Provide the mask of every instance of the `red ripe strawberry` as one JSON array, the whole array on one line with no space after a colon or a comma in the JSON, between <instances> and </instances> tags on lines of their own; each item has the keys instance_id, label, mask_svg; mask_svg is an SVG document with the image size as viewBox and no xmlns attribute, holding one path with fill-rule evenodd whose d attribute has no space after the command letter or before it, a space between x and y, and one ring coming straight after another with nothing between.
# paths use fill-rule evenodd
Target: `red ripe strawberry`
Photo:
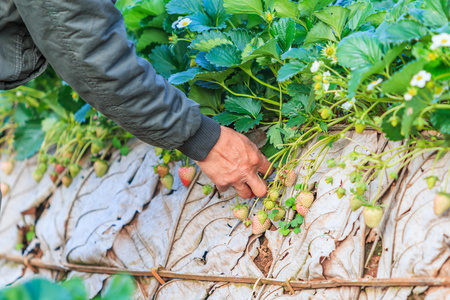
<instances>
[{"instance_id":1,"label":"red ripe strawberry","mask_svg":"<svg viewBox=\"0 0 450 300\"><path fill-rule=\"evenodd\" d=\"M59 174L60 174L64 171L65 167L60 164L56 164L55 169L55 171Z\"/></svg>"},{"instance_id":2,"label":"red ripe strawberry","mask_svg":"<svg viewBox=\"0 0 450 300\"><path fill-rule=\"evenodd\" d=\"M14 168L14 162L12 161L5 161L1 163L1 168L3 172L7 175L10 175L12 172Z\"/></svg>"},{"instance_id":3,"label":"red ripe strawberry","mask_svg":"<svg viewBox=\"0 0 450 300\"><path fill-rule=\"evenodd\" d=\"M50 174L50 178L54 184L57 180L58 178L58 173L56 171L52 171Z\"/></svg>"},{"instance_id":4,"label":"red ripe strawberry","mask_svg":"<svg viewBox=\"0 0 450 300\"><path fill-rule=\"evenodd\" d=\"M168 174L162 178L160 180L163 186L167 188L169 190L173 189L172 188L173 182L173 178L171 174L170 173Z\"/></svg>"},{"instance_id":5,"label":"red ripe strawberry","mask_svg":"<svg viewBox=\"0 0 450 300\"><path fill-rule=\"evenodd\" d=\"M296 211L301 215L302 215L304 218L306 214L308 210L309 209L299 203L296 203Z\"/></svg>"},{"instance_id":6,"label":"red ripe strawberry","mask_svg":"<svg viewBox=\"0 0 450 300\"><path fill-rule=\"evenodd\" d=\"M364 221L365 223L368 227L373 228L377 226L380 222L383 215L383 211L381 207L377 206L371 207L370 206L366 206L363 211Z\"/></svg>"},{"instance_id":7,"label":"red ripe strawberry","mask_svg":"<svg viewBox=\"0 0 450 300\"><path fill-rule=\"evenodd\" d=\"M106 172L108 168L108 165L106 161L102 160L96 160L94 164L94 170L97 176L98 177L102 177Z\"/></svg>"},{"instance_id":8,"label":"red ripe strawberry","mask_svg":"<svg viewBox=\"0 0 450 300\"><path fill-rule=\"evenodd\" d=\"M189 166L180 167L178 170L178 173L183 185L186 187L188 187L192 182L196 174L196 170L195 166L191 165Z\"/></svg>"},{"instance_id":9,"label":"red ripe strawberry","mask_svg":"<svg viewBox=\"0 0 450 300\"><path fill-rule=\"evenodd\" d=\"M277 221L283 218L284 217L286 212L284 208L280 206L276 206L273 211L276 210L278 210L278 212L276 212L273 218L274 221Z\"/></svg>"},{"instance_id":10,"label":"red ripe strawberry","mask_svg":"<svg viewBox=\"0 0 450 300\"><path fill-rule=\"evenodd\" d=\"M256 235L259 234L263 233L268 229L271 227L271 222L269 218L267 218L263 224L261 224L258 218L258 215L255 215L252 220L252 233Z\"/></svg>"},{"instance_id":11,"label":"red ripe strawberry","mask_svg":"<svg viewBox=\"0 0 450 300\"><path fill-rule=\"evenodd\" d=\"M297 175L293 169L288 172L289 171L285 170L283 171L283 175L284 179L283 182L286 187L288 187L293 186L296 180L297 176Z\"/></svg>"},{"instance_id":12,"label":"red ripe strawberry","mask_svg":"<svg viewBox=\"0 0 450 300\"><path fill-rule=\"evenodd\" d=\"M312 204L314 200L314 197L312 193L308 191L304 191L299 194L296 199L296 204L298 204L299 203L307 208L311 207Z\"/></svg>"},{"instance_id":13,"label":"red ripe strawberry","mask_svg":"<svg viewBox=\"0 0 450 300\"><path fill-rule=\"evenodd\" d=\"M248 214L248 205L246 204L241 204L237 203L239 204L233 206L233 215L238 219L242 221L243 221L247 218Z\"/></svg>"},{"instance_id":14,"label":"red ripe strawberry","mask_svg":"<svg viewBox=\"0 0 450 300\"><path fill-rule=\"evenodd\" d=\"M169 168L167 164L158 164L156 168L156 172L157 172L160 178L162 178L168 174L169 172Z\"/></svg>"},{"instance_id":15,"label":"red ripe strawberry","mask_svg":"<svg viewBox=\"0 0 450 300\"><path fill-rule=\"evenodd\" d=\"M69 187L71 184L73 180L72 177L71 177L67 175L63 176L61 180L62 180L62 182L65 187Z\"/></svg>"},{"instance_id":16,"label":"red ripe strawberry","mask_svg":"<svg viewBox=\"0 0 450 300\"><path fill-rule=\"evenodd\" d=\"M446 211L446 210L450 208L450 194L441 192L437 194L434 199L434 211L436 215L439 215Z\"/></svg>"},{"instance_id":17,"label":"red ripe strawberry","mask_svg":"<svg viewBox=\"0 0 450 300\"><path fill-rule=\"evenodd\" d=\"M8 194L10 189L9 185L3 182L1 183L0 184L0 191L3 197L7 195Z\"/></svg>"}]
</instances>

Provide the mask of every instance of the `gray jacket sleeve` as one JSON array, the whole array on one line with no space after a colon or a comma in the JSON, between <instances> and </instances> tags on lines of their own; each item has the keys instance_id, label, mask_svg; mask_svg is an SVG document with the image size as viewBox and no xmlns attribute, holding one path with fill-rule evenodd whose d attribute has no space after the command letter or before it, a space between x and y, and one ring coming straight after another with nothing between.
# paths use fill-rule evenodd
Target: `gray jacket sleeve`
<instances>
[{"instance_id":1,"label":"gray jacket sleeve","mask_svg":"<svg viewBox=\"0 0 450 300\"><path fill-rule=\"evenodd\" d=\"M127 40L125 27L121 13L110 0L13 0L36 45L58 74L87 102L141 140L150 144L167 149L178 148L189 157L196 160L204 159L220 137L220 127L218 123L200 113L198 104L188 98L179 90L168 83L163 77L159 76L147 61L136 56L134 45Z\"/></svg>"}]
</instances>

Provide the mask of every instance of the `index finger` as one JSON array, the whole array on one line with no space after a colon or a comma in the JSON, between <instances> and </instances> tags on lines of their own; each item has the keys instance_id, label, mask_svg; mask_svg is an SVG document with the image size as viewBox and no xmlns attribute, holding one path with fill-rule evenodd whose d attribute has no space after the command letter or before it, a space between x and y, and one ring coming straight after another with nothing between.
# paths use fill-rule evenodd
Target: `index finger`
<instances>
[{"instance_id":1,"label":"index finger","mask_svg":"<svg viewBox=\"0 0 450 300\"><path fill-rule=\"evenodd\" d=\"M260 161L257 167L257 171L264 175L265 177L267 172L267 176L271 175L274 169L271 166L271 164L269 160L261 153L260 154Z\"/></svg>"}]
</instances>

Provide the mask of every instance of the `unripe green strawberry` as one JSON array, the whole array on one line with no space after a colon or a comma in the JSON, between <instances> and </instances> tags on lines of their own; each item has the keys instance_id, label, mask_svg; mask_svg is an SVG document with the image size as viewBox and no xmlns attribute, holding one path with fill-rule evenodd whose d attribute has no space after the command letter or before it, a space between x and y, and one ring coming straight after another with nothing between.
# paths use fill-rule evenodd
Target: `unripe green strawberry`
<instances>
[{"instance_id":1,"label":"unripe green strawberry","mask_svg":"<svg viewBox=\"0 0 450 300\"><path fill-rule=\"evenodd\" d=\"M383 215L383 211L381 207L377 206L372 207L368 206L366 206L363 211L364 221L367 226L371 228L377 227L381 220Z\"/></svg>"},{"instance_id":2,"label":"unripe green strawberry","mask_svg":"<svg viewBox=\"0 0 450 300\"><path fill-rule=\"evenodd\" d=\"M195 166L191 165L190 166L180 167L178 170L178 174L181 180L182 184L186 187L188 187L192 182L196 174L196 170Z\"/></svg>"},{"instance_id":3,"label":"unripe green strawberry","mask_svg":"<svg viewBox=\"0 0 450 300\"><path fill-rule=\"evenodd\" d=\"M418 117L419 118L415 119L413 123L419 131L422 131L424 129L427 124L427 122L424 118Z\"/></svg>"},{"instance_id":4,"label":"unripe green strawberry","mask_svg":"<svg viewBox=\"0 0 450 300\"><path fill-rule=\"evenodd\" d=\"M340 187L338 188L337 188L336 192L339 199L341 199L345 194L346 196L346 190L344 188Z\"/></svg>"},{"instance_id":5,"label":"unripe green strawberry","mask_svg":"<svg viewBox=\"0 0 450 300\"><path fill-rule=\"evenodd\" d=\"M396 172L392 171L390 171L389 174L389 179L398 179L398 174Z\"/></svg>"},{"instance_id":6,"label":"unripe green strawberry","mask_svg":"<svg viewBox=\"0 0 450 300\"><path fill-rule=\"evenodd\" d=\"M211 185L204 185L202 188L203 193L204 195L208 195L212 192L213 188Z\"/></svg>"},{"instance_id":7,"label":"unripe green strawberry","mask_svg":"<svg viewBox=\"0 0 450 300\"><path fill-rule=\"evenodd\" d=\"M358 133L362 133L366 127L366 123L362 120L357 120L355 124L355 131Z\"/></svg>"},{"instance_id":8,"label":"unripe green strawberry","mask_svg":"<svg viewBox=\"0 0 450 300\"><path fill-rule=\"evenodd\" d=\"M356 192L359 195L363 195L366 190L367 192L367 185L364 181L360 181L355 184Z\"/></svg>"},{"instance_id":9,"label":"unripe green strawberry","mask_svg":"<svg viewBox=\"0 0 450 300\"><path fill-rule=\"evenodd\" d=\"M307 191L302 191L304 192L300 192L296 199L296 204L298 204L299 203L307 208L311 207L312 204L314 200L314 196L311 192Z\"/></svg>"},{"instance_id":10,"label":"unripe green strawberry","mask_svg":"<svg viewBox=\"0 0 450 300\"><path fill-rule=\"evenodd\" d=\"M164 177L160 179L161 182L163 186L167 188L169 190L173 189L172 188L173 182L173 178L171 174L170 173L168 174Z\"/></svg>"},{"instance_id":11,"label":"unripe green strawberry","mask_svg":"<svg viewBox=\"0 0 450 300\"><path fill-rule=\"evenodd\" d=\"M43 162L44 163L39 163L38 166L38 168L41 173L45 173L46 172L48 168L48 164Z\"/></svg>"},{"instance_id":12,"label":"unripe green strawberry","mask_svg":"<svg viewBox=\"0 0 450 300\"><path fill-rule=\"evenodd\" d=\"M100 126L95 128L96 136L98 138L99 138L106 134L108 130L104 126Z\"/></svg>"},{"instance_id":13,"label":"unripe green strawberry","mask_svg":"<svg viewBox=\"0 0 450 300\"><path fill-rule=\"evenodd\" d=\"M322 118L323 119L327 119L331 117L332 115L332 110L330 108L326 107L325 107L321 110L320 114Z\"/></svg>"},{"instance_id":14,"label":"unripe green strawberry","mask_svg":"<svg viewBox=\"0 0 450 300\"><path fill-rule=\"evenodd\" d=\"M61 164L65 167L67 167L70 163L70 158L66 158L68 157L64 158L63 157L62 162Z\"/></svg>"},{"instance_id":15,"label":"unripe green strawberry","mask_svg":"<svg viewBox=\"0 0 450 300\"><path fill-rule=\"evenodd\" d=\"M439 177L433 176L429 176L427 177L426 178L427 184L429 189L432 189L435 185L438 178Z\"/></svg>"},{"instance_id":16,"label":"unripe green strawberry","mask_svg":"<svg viewBox=\"0 0 450 300\"><path fill-rule=\"evenodd\" d=\"M267 198L271 199L270 200L275 202L278 199L279 193L277 190L272 189L270 190L269 190L267 194Z\"/></svg>"},{"instance_id":17,"label":"unripe green strawberry","mask_svg":"<svg viewBox=\"0 0 450 300\"><path fill-rule=\"evenodd\" d=\"M81 166L78 164L70 164L69 166L69 170L70 174L72 177L76 177L79 173L81 170Z\"/></svg>"},{"instance_id":18,"label":"unripe green strawberry","mask_svg":"<svg viewBox=\"0 0 450 300\"><path fill-rule=\"evenodd\" d=\"M434 211L436 215L439 215L446 211L446 210L450 208L450 194L442 192L441 192L437 194L434 199Z\"/></svg>"},{"instance_id":19,"label":"unripe green strawberry","mask_svg":"<svg viewBox=\"0 0 450 300\"><path fill-rule=\"evenodd\" d=\"M57 180L58 178L58 173L56 171L52 171L50 174L50 178L54 184Z\"/></svg>"},{"instance_id":20,"label":"unripe green strawberry","mask_svg":"<svg viewBox=\"0 0 450 300\"><path fill-rule=\"evenodd\" d=\"M299 203L296 203L296 210L301 216L305 217L308 210L309 209L302 205L301 205L300 201Z\"/></svg>"},{"instance_id":21,"label":"unripe green strawberry","mask_svg":"<svg viewBox=\"0 0 450 300\"><path fill-rule=\"evenodd\" d=\"M239 204L233 206L233 215L238 219L242 221L243 221L247 218L248 214L248 205L246 204L241 204L237 203Z\"/></svg>"},{"instance_id":22,"label":"unripe green strawberry","mask_svg":"<svg viewBox=\"0 0 450 300\"><path fill-rule=\"evenodd\" d=\"M285 170L283 171L282 176L282 181L286 187L288 187L293 186L296 180L297 176L297 175L293 169L289 170L291 171Z\"/></svg>"},{"instance_id":23,"label":"unripe green strawberry","mask_svg":"<svg viewBox=\"0 0 450 300\"><path fill-rule=\"evenodd\" d=\"M3 197L7 195L9 193L10 189L9 185L3 182L1 182L0 185L0 191Z\"/></svg>"},{"instance_id":24,"label":"unripe green strawberry","mask_svg":"<svg viewBox=\"0 0 450 300\"><path fill-rule=\"evenodd\" d=\"M325 182L329 184L332 184L333 182L333 177L329 176L328 175L325 179Z\"/></svg>"},{"instance_id":25,"label":"unripe green strawberry","mask_svg":"<svg viewBox=\"0 0 450 300\"><path fill-rule=\"evenodd\" d=\"M251 222L250 218L246 218L243 222L243 223L247 229L250 225L252 225L252 220Z\"/></svg>"},{"instance_id":26,"label":"unripe green strawberry","mask_svg":"<svg viewBox=\"0 0 450 300\"><path fill-rule=\"evenodd\" d=\"M43 176L43 173L38 169L37 169L33 172L32 176L34 180L38 183L40 182Z\"/></svg>"},{"instance_id":27,"label":"unripe green strawberry","mask_svg":"<svg viewBox=\"0 0 450 300\"><path fill-rule=\"evenodd\" d=\"M3 172L7 175L9 175L13 172L14 166L14 161L3 161L1 164L1 168Z\"/></svg>"},{"instance_id":28,"label":"unripe green strawberry","mask_svg":"<svg viewBox=\"0 0 450 300\"><path fill-rule=\"evenodd\" d=\"M259 212L258 210L257 217L261 225L267 220L268 216L267 212L262 210L260 210Z\"/></svg>"},{"instance_id":29,"label":"unripe green strawberry","mask_svg":"<svg viewBox=\"0 0 450 300\"><path fill-rule=\"evenodd\" d=\"M274 201L273 201L269 199L265 199L264 204L265 208L269 210L273 208L275 205Z\"/></svg>"},{"instance_id":30,"label":"unripe green strawberry","mask_svg":"<svg viewBox=\"0 0 450 300\"><path fill-rule=\"evenodd\" d=\"M262 225L260 222L258 218L258 214L253 217L252 224L252 233L256 235L263 233L272 226L269 218L266 218L265 222Z\"/></svg>"},{"instance_id":31,"label":"unripe green strawberry","mask_svg":"<svg viewBox=\"0 0 450 300\"><path fill-rule=\"evenodd\" d=\"M50 156L49 159L49 163L52 164L58 163L57 162L57 158L53 156Z\"/></svg>"},{"instance_id":32,"label":"unripe green strawberry","mask_svg":"<svg viewBox=\"0 0 450 300\"><path fill-rule=\"evenodd\" d=\"M164 164L168 164L171 160L171 156L170 153L165 153L163 156L163 160Z\"/></svg>"},{"instance_id":33,"label":"unripe green strawberry","mask_svg":"<svg viewBox=\"0 0 450 300\"><path fill-rule=\"evenodd\" d=\"M43 163L47 163L48 161L48 155L44 153L42 155L41 153L38 157L38 161Z\"/></svg>"},{"instance_id":34,"label":"unripe green strawberry","mask_svg":"<svg viewBox=\"0 0 450 300\"><path fill-rule=\"evenodd\" d=\"M98 154L105 146L103 142L97 139L93 141L91 145L91 153L94 155Z\"/></svg>"},{"instance_id":35,"label":"unripe green strawberry","mask_svg":"<svg viewBox=\"0 0 450 300\"><path fill-rule=\"evenodd\" d=\"M358 209L364 204L364 200L363 196L356 195L352 195L352 197L350 199L350 206L352 211L356 211Z\"/></svg>"},{"instance_id":36,"label":"unripe green strawberry","mask_svg":"<svg viewBox=\"0 0 450 300\"><path fill-rule=\"evenodd\" d=\"M274 221L278 221L284 217L286 212L284 208L280 206L277 205L274 209L273 211L278 210L278 212L276 212L273 218Z\"/></svg>"},{"instance_id":37,"label":"unripe green strawberry","mask_svg":"<svg viewBox=\"0 0 450 300\"><path fill-rule=\"evenodd\" d=\"M396 116L391 116L389 120L392 126L395 127L397 126L399 122L399 118Z\"/></svg>"},{"instance_id":38,"label":"unripe green strawberry","mask_svg":"<svg viewBox=\"0 0 450 300\"><path fill-rule=\"evenodd\" d=\"M106 161L102 160L96 160L94 163L94 170L98 178L99 177L103 177L106 172L108 168L108 165Z\"/></svg>"},{"instance_id":39,"label":"unripe green strawberry","mask_svg":"<svg viewBox=\"0 0 450 300\"><path fill-rule=\"evenodd\" d=\"M71 184L73 180L72 177L68 176L70 175L66 175L64 176L63 176L61 180L63 184L65 187L69 187Z\"/></svg>"},{"instance_id":40,"label":"unripe green strawberry","mask_svg":"<svg viewBox=\"0 0 450 300\"><path fill-rule=\"evenodd\" d=\"M163 153L163 149L159 147L155 147L154 149L156 157L157 156L158 156L162 154Z\"/></svg>"},{"instance_id":41,"label":"unripe green strawberry","mask_svg":"<svg viewBox=\"0 0 450 300\"><path fill-rule=\"evenodd\" d=\"M56 164L55 167L55 171L59 174L61 174L65 169L65 167L60 164Z\"/></svg>"},{"instance_id":42,"label":"unripe green strawberry","mask_svg":"<svg viewBox=\"0 0 450 300\"><path fill-rule=\"evenodd\" d=\"M328 168L332 168L336 166L336 162L334 158L330 158L332 159L329 159L326 161Z\"/></svg>"},{"instance_id":43,"label":"unripe green strawberry","mask_svg":"<svg viewBox=\"0 0 450 300\"><path fill-rule=\"evenodd\" d=\"M337 166L343 169L345 169L346 165L345 162L342 161L338 163Z\"/></svg>"},{"instance_id":44,"label":"unripe green strawberry","mask_svg":"<svg viewBox=\"0 0 450 300\"><path fill-rule=\"evenodd\" d=\"M156 167L156 171L161 178L168 174L170 170L169 169L168 165L166 164L158 164Z\"/></svg>"}]
</instances>

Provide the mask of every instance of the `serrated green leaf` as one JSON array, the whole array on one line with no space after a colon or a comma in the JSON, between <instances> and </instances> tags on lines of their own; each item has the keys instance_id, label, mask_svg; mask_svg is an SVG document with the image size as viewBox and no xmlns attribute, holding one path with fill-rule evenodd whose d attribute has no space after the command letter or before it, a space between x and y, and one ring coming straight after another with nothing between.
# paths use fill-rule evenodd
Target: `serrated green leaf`
<instances>
[{"instance_id":1,"label":"serrated green leaf","mask_svg":"<svg viewBox=\"0 0 450 300\"><path fill-rule=\"evenodd\" d=\"M86 289L83 282L80 278L74 277L69 280L62 283L61 285L66 291L70 293L71 297L72 297L71 300L83 300L88 299L88 297Z\"/></svg>"},{"instance_id":2,"label":"serrated green leaf","mask_svg":"<svg viewBox=\"0 0 450 300\"><path fill-rule=\"evenodd\" d=\"M122 146L121 143L118 138L114 136L112 140L112 145L116 148L120 148Z\"/></svg>"},{"instance_id":3,"label":"serrated green leaf","mask_svg":"<svg viewBox=\"0 0 450 300\"><path fill-rule=\"evenodd\" d=\"M305 61L310 61L310 55L308 51L306 49L302 48L294 48L286 52L281 55L281 59L285 60L286 59L297 59Z\"/></svg>"},{"instance_id":4,"label":"serrated green leaf","mask_svg":"<svg viewBox=\"0 0 450 300\"><path fill-rule=\"evenodd\" d=\"M291 128L295 126L299 127L300 126L307 121L307 117L302 115L297 115L297 116L290 118L286 124L286 126Z\"/></svg>"},{"instance_id":5,"label":"serrated green leaf","mask_svg":"<svg viewBox=\"0 0 450 300\"><path fill-rule=\"evenodd\" d=\"M168 39L167 34L164 30L156 28L149 28L144 30L138 41L136 45L136 49L137 51L141 51L152 44L156 43L157 44L164 44L168 42Z\"/></svg>"},{"instance_id":6,"label":"serrated green leaf","mask_svg":"<svg viewBox=\"0 0 450 300\"><path fill-rule=\"evenodd\" d=\"M120 147L119 150L120 154L124 156L127 156L129 152L129 147L125 145L125 146Z\"/></svg>"},{"instance_id":7,"label":"serrated green leaf","mask_svg":"<svg viewBox=\"0 0 450 300\"><path fill-rule=\"evenodd\" d=\"M381 11L370 14L365 20L367 22L372 23L378 26L379 25L384 21L386 14L386 12L384 11Z\"/></svg>"},{"instance_id":8,"label":"serrated green leaf","mask_svg":"<svg viewBox=\"0 0 450 300\"><path fill-rule=\"evenodd\" d=\"M45 135L41 127L40 120L29 120L23 125L19 126L15 129L14 136L14 141L13 145L15 150L17 153L15 157L16 160L22 160L30 157L34 155L40 148L44 140Z\"/></svg>"},{"instance_id":9,"label":"serrated green leaf","mask_svg":"<svg viewBox=\"0 0 450 300\"><path fill-rule=\"evenodd\" d=\"M277 16L282 17L288 17L295 18L299 17L300 13L300 12L298 8L298 3L290 1L291 0L275 0L274 3L274 8L277 13Z\"/></svg>"},{"instance_id":10,"label":"serrated green leaf","mask_svg":"<svg viewBox=\"0 0 450 300\"><path fill-rule=\"evenodd\" d=\"M197 74L204 72L205 71L198 67L194 67L185 71L174 74L170 76L168 80L170 84L177 85L182 84L189 81L194 79Z\"/></svg>"},{"instance_id":11,"label":"serrated green leaf","mask_svg":"<svg viewBox=\"0 0 450 300\"><path fill-rule=\"evenodd\" d=\"M279 53L277 49L277 44L276 39L273 38L261 45L248 54L250 55L245 57L247 46L244 50L242 54L243 61L245 62L258 57L263 57L265 56L279 58Z\"/></svg>"},{"instance_id":12,"label":"serrated green leaf","mask_svg":"<svg viewBox=\"0 0 450 300\"><path fill-rule=\"evenodd\" d=\"M407 138L409 137L412 130L414 121L420 114L422 110L428 106L428 105L421 100L420 101L418 97L413 97L413 99L409 101L405 102L405 111L404 109L401 125L401 134Z\"/></svg>"},{"instance_id":13,"label":"serrated green leaf","mask_svg":"<svg viewBox=\"0 0 450 300\"><path fill-rule=\"evenodd\" d=\"M195 80L202 80L210 82L214 82L221 83L232 73L235 71L232 69L226 69L226 70L218 72L209 72L199 73L195 76Z\"/></svg>"},{"instance_id":14,"label":"serrated green leaf","mask_svg":"<svg viewBox=\"0 0 450 300\"><path fill-rule=\"evenodd\" d=\"M203 5L202 0L170 0L166 5L167 12L170 14L194 14L195 12L199 12L203 11Z\"/></svg>"},{"instance_id":15,"label":"serrated green leaf","mask_svg":"<svg viewBox=\"0 0 450 300\"><path fill-rule=\"evenodd\" d=\"M203 5L206 12L212 21L213 28L214 27L219 27L224 22L229 19L229 17L226 12L223 4L223 0L203 0Z\"/></svg>"},{"instance_id":16,"label":"serrated green leaf","mask_svg":"<svg viewBox=\"0 0 450 300\"><path fill-rule=\"evenodd\" d=\"M431 114L430 119L431 122L434 127L440 132L444 134L450 134L450 109L437 109Z\"/></svg>"},{"instance_id":17,"label":"serrated green leaf","mask_svg":"<svg viewBox=\"0 0 450 300\"><path fill-rule=\"evenodd\" d=\"M231 30L225 34L231 39L231 40L238 48L239 50L243 51L246 45L251 42L253 38L253 34L252 34L246 30L241 28L237 29L235 29Z\"/></svg>"},{"instance_id":18,"label":"serrated green leaf","mask_svg":"<svg viewBox=\"0 0 450 300\"><path fill-rule=\"evenodd\" d=\"M186 70L190 60L186 53L187 43L182 43L178 42L171 50L168 45L164 45L156 46L149 55L150 60L157 73L167 78L171 75L178 72Z\"/></svg>"},{"instance_id":19,"label":"serrated green leaf","mask_svg":"<svg viewBox=\"0 0 450 300\"><path fill-rule=\"evenodd\" d=\"M293 231L295 234L299 234L301 232L301 228L299 227L295 227L293 230Z\"/></svg>"},{"instance_id":20,"label":"serrated green leaf","mask_svg":"<svg viewBox=\"0 0 450 300\"><path fill-rule=\"evenodd\" d=\"M259 100L254 99L250 98L236 97L232 96L228 96L226 100L224 105L227 110L227 111L242 114L249 115L255 118L259 113L261 109L261 104Z\"/></svg>"},{"instance_id":21,"label":"serrated green leaf","mask_svg":"<svg viewBox=\"0 0 450 300\"><path fill-rule=\"evenodd\" d=\"M226 27L225 23L224 23L227 19L227 15L222 16L225 18L221 19L214 19L202 12L196 12L195 14L188 16L191 21L191 22L188 26L188 27L191 31L198 32L204 32L213 29L222 29Z\"/></svg>"},{"instance_id":22,"label":"serrated green leaf","mask_svg":"<svg viewBox=\"0 0 450 300\"><path fill-rule=\"evenodd\" d=\"M210 50L206 55L206 59L217 67L228 67L237 66L241 64L241 52L235 45L231 44L223 44L215 47Z\"/></svg>"},{"instance_id":23,"label":"serrated green leaf","mask_svg":"<svg viewBox=\"0 0 450 300\"><path fill-rule=\"evenodd\" d=\"M394 127L389 120L392 115L393 117L393 113L390 113L383 118L381 127L383 132L389 140L394 141L399 141L404 139L405 137L402 135L401 130L401 125L400 125L402 121L401 119L404 111L404 108L402 108L397 112L396 116L400 119L398 125Z\"/></svg>"},{"instance_id":24,"label":"serrated green leaf","mask_svg":"<svg viewBox=\"0 0 450 300\"><path fill-rule=\"evenodd\" d=\"M374 33L366 32L357 32L345 38L338 44L337 51L337 56L339 63L345 67L352 68L359 68L364 67L368 65L372 65L377 62L381 60L382 56L382 52L380 43L379 43L378 38Z\"/></svg>"},{"instance_id":25,"label":"serrated green leaf","mask_svg":"<svg viewBox=\"0 0 450 300\"><path fill-rule=\"evenodd\" d=\"M124 12L124 21L127 29L132 30L136 30L142 27L141 23L142 19L146 18L149 16L157 16L165 12L164 2L160 0L154 0L150 1L155 5L154 6L148 5L144 5L145 1L132 7Z\"/></svg>"},{"instance_id":26,"label":"serrated green leaf","mask_svg":"<svg viewBox=\"0 0 450 300\"><path fill-rule=\"evenodd\" d=\"M313 12L321 9L329 5L334 0L301 0L298 5L298 9L300 12L300 17L312 17Z\"/></svg>"},{"instance_id":27,"label":"serrated green leaf","mask_svg":"<svg viewBox=\"0 0 450 300\"><path fill-rule=\"evenodd\" d=\"M200 108L210 108L214 114L219 111L219 106L221 103L221 96L222 90L217 90L207 89L194 84L190 88L189 94L189 98L195 101L200 104Z\"/></svg>"},{"instance_id":28,"label":"serrated green leaf","mask_svg":"<svg viewBox=\"0 0 450 300\"><path fill-rule=\"evenodd\" d=\"M251 117L246 115L236 121L234 126L236 131L241 132L246 132L251 129L256 125L258 125L261 120L263 116L263 115L261 112L255 119Z\"/></svg>"},{"instance_id":29,"label":"serrated green leaf","mask_svg":"<svg viewBox=\"0 0 450 300\"><path fill-rule=\"evenodd\" d=\"M426 27L425 27L417 22L412 20L403 19L396 23L390 24L381 28L378 32L379 36L379 41L387 43L400 43L413 40L414 39L419 39L424 36L428 34Z\"/></svg>"},{"instance_id":30,"label":"serrated green leaf","mask_svg":"<svg viewBox=\"0 0 450 300\"><path fill-rule=\"evenodd\" d=\"M439 27L448 24L447 18L442 14L430 9L412 9L407 12L420 23L426 26L434 27L438 26Z\"/></svg>"},{"instance_id":31,"label":"serrated green leaf","mask_svg":"<svg viewBox=\"0 0 450 300\"><path fill-rule=\"evenodd\" d=\"M211 31L207 32L204 32L200 34L197 35L190 45L191 48L200 51L208 52L209 51L216 46L223 44L232 44L232 43L227 37L225 34L219 31Z\"/></svg>"},{"instance_id":32,"label":"serrated green leaf","mask_svg":"<svg viewBox=\"0 0 450 300\"><path fill-rule=\"evenodd\" d=\"M404 14L411 8L411 2L413 2L413 0L401 0L398 2L389 9L387 13L385 18L386 22L395 22Z\"/></svg>"},{"instance_id":33,"label":"serrated green leaf","mask_svg":"<svg viewBox=\"0 0 450 300\"><path fill-rule=\"evenodd\" d=\"M293 19L289 18L282 18L272 23L270 28L270 32L272 36L276 37L278 44L283 52L285 52L291 47L295 37L295 23Z\"/></svg>"},{"instance_id":34,"label":"serrated green leaf","mask_svg":"<svg viewBox=\"0 0 450 300\"><path fill-rule=\"evenodd\" d=\"M219 123L219 124L227 126L241 118L243 116L240 114L227 112L223 112L219 114L214 116L213 119Z\"/></svg>"},{"instance_id":35,"label":"serrated green leaf","mask_svg":"<svg viewBox=\"0 0 450 300\"><path fill-rule=\"evenodd\" d=\"M261 0L224 0L224 6L228 14L247 14L251 15L253 14L264 16L263 10L263 6Z\"/></svg>"},{"instance_id":36,"label":"serrated green leaf","mask_svg":"<svg viewBox=\"0 0 450 300\"><path fill-rule=\"evenodd\" d=\"M108 281L103 292L102 299L105 300L111 300L115 299L120 300L131 299L136 287L135 286L134 281L131 276L127 275L113 275Z\"/></svg>"},{"instance_id":37,"label":"serrated green leaf","mask_svg":"<svg viewBox=\"0 0 450 300\"><path fill-rule=\"evenodd\" d=\"M406 89L410 84L411 79L415 75L421 70L422 70L425 64L425 60L420 60L411 62L406 65L400 70L393 74L390 79L384 82L381 87L384 93L402 93L406 91Z\"/></svg>"},{"instance_id":38,"label":"serrated green leaf","mask_svg":"<svg viewBox=\"0 0 450 300\"><path fill-rule=\"evenodd\" d=\"M329 25L333 28L335 34L340 38L342 35L342 31L347 21L351 11L347 8L340 6L330 6L314 13L317 18L323 22Z\"/></svg>"},{"instance_id":39,"label":"serrated green leaf","mask_svg":"<svg viewBox=\"0 0 450 300\"><path fill-rule=\"evenodd\" d=\"M364 1L366 2L358 2L351 5L347 7L351 11L349 15L349 19L347 23L347 27L351 30L354 31L358 29L364 24L366 23L366 20L369 15L373 12L373 8L372 4L368 1Z\"/></svg>"},{"instance_id":40,"label":"serrated green leaf","mask_svg":"<svg viewBox=\"0 0 450 300\"><path fill-rule=\"evenodd\" d=\"M300 61L292 61L288 63L287 63L280 68L277 75L277 81L279 82L283 82L290 79L291 78L300 72L305 68L306 64Z\"/></svg>"},{"instance_id":41,"label":"serrated green leaf","mask_svg":"<svg viewBox=\"0 0 450 300\"><path fill-rule=\"evenodd\" d=\"M330 26L322 22L318 22L318 23L314 25L308 33L304 42L305 45L309 44L318 43L326 41L332 41L337 42L337 40Z\"/></svg>"},{"instance_id":42,"label":"serrated green leaf","mask_svg":"<svg viewBox=\"0 0 450 300\"><path fill-rule=\"evenodd\" d=\"M267 136L269 140L269 141L275 148L279 149L283 148L283 140L281 128L279 123L275 124L276 125L271 126L267 132Z\"/></svg>"}]
</instances>

